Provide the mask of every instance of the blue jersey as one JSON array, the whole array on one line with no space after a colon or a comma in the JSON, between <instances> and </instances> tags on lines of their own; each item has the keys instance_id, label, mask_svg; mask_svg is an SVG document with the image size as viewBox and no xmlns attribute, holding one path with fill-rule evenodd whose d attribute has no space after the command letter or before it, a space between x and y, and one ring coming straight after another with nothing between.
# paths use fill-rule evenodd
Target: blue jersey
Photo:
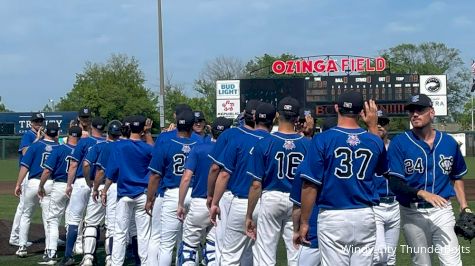
<instances>
[{"instance_id":1,"label":"blue jersey","mask_svg":"<svg viewBox=\"0 0 475 266\"><path fill-rule=\"evenodd\" d=\"M247 173L247 163L251 158L250 151L256 144L260 140L269 135L269 132L262 130L250 130L243 127L238 129L240 133L234 135L228 142L224 151L218 156L217 163L222 166L224 170L228 172L230 176L227 188L237 197L247 198L248 196L250 186L252 182L252 178Z\"/></svg>"},{"instance_id":2,"label":"blue jersey","mask_svg":"<svg viewBox=\"0 0 475 266\"><path fill-rule=\"evenodd\" d=\"M177 129L173 129L173 130L161 133L156 139L155 141L155 145L154 149L160 148L160 143L166 142L173 138L178 136L178 131ZM192 132L190 139L201 142L203 139L204 138L194 132Z\"/></svg>"},{"instance_id":3,"label":"blue jersey","mask_svg":"<svg viewBox=\"0 0 475 266\"><path fill-rule=\"evenodd\" d=\"M389 185L388 179L380 175L376 175L376 173L374 178L375 186L375 187L378 193L379 197L383 197L394 196L396 195L390 190Z\"/></svg>"},{"instance_id":4,"label":"blue jersey","mask_svg":"<svg viewBox=\"0 0 475 266\"><path fill-rule=\"evenodd\" d=\"M221 133L218 138L216 144L213 149L208 155L213 162L221 166L222 168L222 166L218 161L218 159L225 148L230 139L232 139L236 134L240 134L242 130L247 131L251 131L243 126L242 127L236 128L230 128Z\"/></svg>"},{"instance_id":5,"label":"blue jersey","mask_svg":"<svg viewBox=\"0 0 475 266\"><path fill-rule=\"evenodd\" d=\"M308 221L309 225L309 228L307 236L307 240L310 241L310 248L318 248L318 239L317 222L319 210L318 206L315 204L312 211ZM293 181L292 188L290 194L290 199L295 205L300 207L301 205L302 180L300 174L300 168L297 168L296 174Z\"/></svg>"},{"instance_id":6,"label":"blue jersey","mask_svg":"<svg viewBox=\"0 0 475 266\"><path fill-rule=\"evenodd\" d=\"M90 148L96 144L105 141L105 139L103 138L98 138L90 136L86 138L82 138L79 140L72 157L72 159L78 162L78 167L76 173L76 178L84 177L83 170L83 162Z\"/></svg>"},{"instance_id":7,"label":"blue jersey","mask_svg":"<svg viewBox=\"0 0 475 266\"><path fill-rule=\"evenodd\" d=\"M148 170L147 168L152 157L152 146L141 140L122 140L116 143L107 163L106 176L117 183L117 193L118 199L126 196L132 198L137 197L144 193L148 185L149 177Z\"/></svg>"},{"instance_id":8,"label":"blue jersey","mask_svg":"<svg viewBox=\"0 0 475 266\"><path fill-rule=\"evenodd\" d=\"M262 190L274 190L289 193L291 189L296 170L305 157L311 141L299 134L287 134L276 132L258 142L256 146L251 150L252 154L248 164L249 165L247 173L252 176L255 180L262 182Z\"/></svg>"},{"instance_id":9,"label":"blue jersey","mask_svg":"<svg viewBox=\"0 0 475 266\"><path fill-rule=\"evenodd\" d=\"M159 149L154 149L153 157L148 168L152 172L162 176L158 193L161 195L166 189L177 188L179 187L185 168L184 167L186 159L191 151L193 146L198 142L190 138L185 138L174 136L166 142L161 144Z\"/></svg>"},{"instance_id":10,"label":"blue jersey","mask_svg":"<svg viewBox=\"0 0 475 266\"><path fill-rule=\"evenodd\" d=\"M104 171L106 171L108 161L110 156L115 147L121 140L122 139L117 139L119 140L108 142L104 142L106 143L102 149L96 162L96 166L100 168Z\"/></svg>"},{"instance_id":11,"label":"blue jersey","mask_svg":"<svg viewBox=\"0 0 475 266\"><path fill-rule=\"evenodd\" d=\"M67 177L71 158L76 146L77 145L63 144L52 150L52 152L44 164L44 167L51 171L51 179L57 182L67 182Z\"/></svg>"},{"instance_id":12,"label":"blue jersey","mask_svg":"<svg viewBox=\"0 0 475 266\"><path fill-rule=\"evenodd\" d=\"M185 163L185 168L193 172L193 183L191 197L194 198L207 198L207 187L209 170L212 163L211 159L208 155L213 149L216 143L211 141L206 143L198 144L193 147Z\"/></svg>"},{"instance_id":13,"label":"blue jersey","mask_svg":"<svg viewBox=\"0 0 475 266\"><path fill-rule=\"evenodd\" d=\"M410 186L417 189L422 189L440 196L447 199L456 195L450 181L462 178L467 172L467 168L463 157L456 141L451 136L435 130L435 137L432 150L424 140L420 140L412 131L407 131L393 138L389 146L388 153L390 164L390 174L402 178ZM401 204L407 206L412 199L398 195L398 200Z\"/></svg>"},{"instance_id":14,"label":"blue jersey","mask_svg":"<svg viewBox=\"0 0 475 266\"><path fill-rule=\"evenodd\" d=\"M90 166L90 174L89 178L94 181L96 172L98 170L98 166L96 164L99 158L99 157L107 143L111 141L104 141L92 146L89 150L84 159L84 161L88 162Z\"/></svg>"},{"instance_id":15,"label":"blue jersey","mask_svg":"<svg viewBox=\"0 0 475 266\"><path fill-rule=\"evenodd\" d=\"M388 171L387 155L383 142L379 137L360 128L356 129L347 129L339 127L335 127L316 135L313 139L307 155L304 160L302 169L308 169L308 171L302 171L302 178L320 186L319 195L317 202L320 208L329 209L348 209L363 208L379 204L379 197L375 189L374 178L374 173L382 175Z\"/></svg>"},{"instance_id":16,"label":"blue jersey","mask_svg":"<svg viewBox=\"0 0 475 266\"><path fill-rule=\"evenodd\" d=\"M36 178L40 178L44 168L44 164L49 156L52 152L52 151L58 147L58 143L53 141L45 140L40 140L30 145L24 157L22 158L21 165L29 169L29 179Z\"/></svg>"},{"instance_id":17,"label":"blue jersey","mask_svg":"<svg viewBox=\"0 0 475 266\"><path fill-rule=\"evenodd\" d=\"M26 147L30 146L33 143L36 138L36 133L31 129L22 135L22 136L18 151L19 155L19 160L20 164L23 157L22 150Z\"/></svg>"}]
</instances>

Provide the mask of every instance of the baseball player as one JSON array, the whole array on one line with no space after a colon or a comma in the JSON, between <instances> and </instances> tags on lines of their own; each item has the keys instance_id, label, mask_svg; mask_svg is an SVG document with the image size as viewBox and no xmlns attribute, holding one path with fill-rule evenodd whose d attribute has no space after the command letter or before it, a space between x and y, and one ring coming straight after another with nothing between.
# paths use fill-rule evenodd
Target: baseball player
<instances>
[{"instance_id":1,"label":"baseball player","mask_svg":"<svg viewBox=\"0 0 475 266\"><path fill-rule=\"evenodd\" d=\"M400 205L401 225L411 254L413 265L431 265L431 254L427 251L428 247L433 246L441 265L462 265L459 248L459 243L454 231L455 219L450 201L451 197L456 196L462 210L468 207L465 195L462 177L468 172L457 142L450 136L432 128L432 124L435 114L431 99L426 94L419 94L411 97L405 107L408 112L413 129L405 132L393 138L389 146L388 153L390 165L390 175L395 176L395 180L400 182L399 186L407 186L405 194L393 189Z\"/></svg>"},{"instance_id":2,"label":"baseball player","mask_svg":"<svg viewBox=\"0 0 475 266\"><path fill-rule=\"evenodd\" d=\"M42 125L45 119L42 113L33 113L30 122L30 130L23 134L19 147L18 151L19 155L19 163L21 163L21 160L28 148L32 143L41 139L43 134L42 129ZM9 242L10 245L18 246L19 244L20 219L22 211L23 203L23 196L20 196L20 198L15 214L12 226ZM25 185L28 178L25 178L23 184L23 190ZM27 247L31 246L33 242L27 242Z\"/></svg>"},{"instance_id":3,"label":"baseball player","mask_svg":"<svg viewBox=\"0 0 475 266\"><path fill-rule=\"evenodd\" d=\"M398 244L400 229L400 216L399 205L394 194L389 187L389 181L385 177L379 176L375 176L375 188L378 192L380 200L380 204L373 207L376 221L376 242L374 256L374 265L396 265L396 248ZM390 140L389 140L387 132L390 120L381 109L377 112L378 118L378 134L383 141L386 149L388 148Z\"/></svg>"},{"instance_id":4,"label":"baseball player","mask_svg":"<svg viewBox=\"0 0 475 266\"><path fill-rule=\"evenodd\" d=\"M45 233L46 241L49 241L49 236L47 228L47 224L49 203L49 197L44 197L40 203L37 196L41 175L46 161L51 152L58 147L57 139L59 128L58 124L53 122L47 125L45 135L43 139L31 144L22 160L14 195L15 194L18 198L23 193L24 201L20 223L19 242L20 247L16 253L17 256L22 257L26 257L27 253L26 244L32 215L39 202L42 208L42 216ZM46 194L50 194L52 185L52 181L48 180L45 185ZM21 185L29 170L29 174L27 183L23 190Z\"/></svg>"},{"instance_id":5,"label":"baseball player","mask_svg":"<svg viewBox=\"0 0 475 266\"><path fill-rule=\"evenodd\" d=\"M91 147L106 140L101 136L106 124L105 120L99 117L97 117L92 120L92 127L91 136L80 139L77 146L74 151L70 164L68 172L68 178L66 190L66 193L70 199L69 205L66 211L67 234L66 239L66 245L64 257L60 264L65 265L70 265L74 264L73 253L74 246L78 237L78 232L82 231L78 228L83 218L84 214L90 195L90 189L91 183L89 173L84 173L83 163L86 156ZM82 238L80 244L82 247Z\"/></svg>"},{"instance_id":6,"label":"baseball player","mask_svg":"<svg viewBox=\"0 0 475 266\"><path fill-rule=\"evenodd\" d=\"M148 186L146 211L152 216L153 202L155 200L157 191L163 191L163 199L161 206L160 217L154 217L160 220L161 233L160 231L159 265L171 265L172 261L173 248L176 244L181 242L182 228L182 224L178 219L176 215L178 203L178 196L180 181L185 170L184 167L185 161L195 144L199 143L198 141L191 139L192 128L195 120L193 111L185 110L176 115L176 118L178 135L173 137L168 141L161 144L161 148L154 151L153 157L148 168L151 171L150 182ZM189 192L185 201L186 206L189 206L190 196ZM157 188L160 183L160 189Z\"/></svg>"},{"instance_id":7,"label":"baseball player","mask_svg":"<svg viewBox=\"0 0 475 266\"><path fill-rule=\"evenodd\" d=\"M278 102L278 131L259 141L255 147L251 150L252 154L249 158L247 172L253 180L249 190L248 206L246 217L246 228L248 236L256 240L256 251L253 255L258 264L275 265L277 248L279 238L281 234L286 244L288 265L297 265L298 253L292 242L293 229L292 218L292 203L289 197L296 170L306 155L310 141L295 131L294 126L298 119L300 106L297 100L291 97L286 97ZM258 113L256 117L256 125L263 124L270 129L273 123L273 117L263 117ZM259 197L260 199L260 211L257 223L258 230L256 235L256 224L252 217Z\"/></svg>"},{"instance_id":8,"label":"baseball player","mask_svg":"<svg viewBox=\"0 0 475 266\"><path fill-rule=\"evenodd\" d=\"M100 236L100 231L99 227L105 216L105 209L103 205L94 198L98 195L98 190L102 190L104 187L103 181L94 185L93 188L94 193L92 193L87 206L85 219L84 220L83 246L84 252L84 256L81 265L84 266L92 266L94 263L95 255L97 247L97 241ZM120 128L122 124L116 120L108 124L108 135L106 141L97 144L91 147L84 160L84 169L89 169L84 171L86 176L89 176L87 173L92 167L91 176L96 178L99 173L103 175L104 171L95 171L99 169L96 167L99 157L109 143L117 140L121 135ZM102 179L102 176L97 179Z\"/></svg>"},{"instance_id":9,"label":"baseball player","mask_svg":"<svg viewBox=\"0 0 475 266\"><path fill-rule=\"evenodd\" d=\"M377 121L376 113L377 109L376 104L371 100L366 104L361 93L354 91L347 91L339 96L338 102L334 107L338 117L338 126L317 135L313 139L308 152L302 164L309 169L308 173L301 175L303 180L302 191L302 200L300 234L301 240L304 244L308 244L307 235L309 228L309 218L315 203L321 208L318 217L318 238L322 256L322 265L371 265L373 261L373 254L375 243L376 225L372 206L378 204L378 196L374 190L374 173L381 174L388 172L386 152L381 138L359 127L358 120L360 115L374 128ZM317 190L320 195L317 200Z\"/></svg>"},{"instance_id":10,"label":"baseball player","mask_svg":"<svg viewBox=\"0 0 475 266\"><path fill-rule=\"evenodd\" d=\"M208 172L213 161L207 156L213 149L220 134L231 126L231 121L223 117L219 117L212 123L212 136L211 141L196 145L191 151L185 163L185 171L182 177L179 189L179 196L177 212L177 217L184 222L183 229L183 240L180 246L179 254L179 265L195 265L197 251L203 237L206 233L206 247L203 253L207 265L216 265L215 248L215 227L213 227L209 218L209 212L206 204ZM193 186L191 194L191 199L189 211L186 216L185 199L193 177Z\"/></svg>"},{"instance_id":11,"label":"baseball player","mask_svg":"<svg viewBox=\"0 0 475 266\"><path fill-rule=\"evenodd\" d=\"M220 155L217 161L223 168L217 178L215 188L212 204L210 211L211 221L216 224L216 216L220 213L219 202L226 189L230 190L233 196L229 209L227 218L222 254L221 252L220 264L225 265L252 265L252 257L244 253L247 250L251 250L253 243L246 235L245 226L249 188L252 182L250 176L246 174L247 161L250 160L250 152L257 142L268 136L271 129L272 123L276 113L274 106L267 103L262 103L256 108L255 117L266 121L255 124L256 128L252 131L244 131L229 141L224 151Z\"/></svg>"},{"instance_id":12,"label":"baseball player","mask_svg":"<svg viewBox=\"0 0 475 266\"><path fill-rule=\"evenodd\" d=\"M131 226L131 219L135 220L137 236L138 252L142 266L147 263L147 252L151 221L145 210L146 197L145 192L147 188L149 176L147 168L152 157L152 145L145 142L142 138L146 130L147 132L146 118L139 115L128 117L126 120L130 121L130 128L131 134L129 139L125 139L120 141L115 145L107 164L106 175L109 178L116 178L117 188L117 197L116 214L112 250L112 265L121 265L124 263L126 247L126 238Z\"/></svg>"},{"instance_id":13,"label":"baseball player","mask_svg":"<svg viewBox=\"0 0 475 266\"><path fill-rule=\"evenodd\" d=\"M201 111L194 111L195 121L194 125L193 126L193 132L200 136L204 142L208 142L211 140L211 136L206 133L206 128L207 126L205 117L203 112Z\"/></svg>"},{"instance_id":14,"label":"baseball player","mask_svg":"<svg viewBox=\"0 0 475 266\"><path fill-rule=\"evenodd\" d=\"M47 223L46 225L48 238L45 243L46 256L43 259L43 264L49 265L53 265L56 263L59 234L59 226L60 220L63 215L67 205L68 199L65 193L68 169L73 152L82 133L82 129L76 125L68 129L67 143L59 146L51 152L51 154L43 165L44 169L42 173L37 195L41 200L45 200L45 197L48 196L50 200L47 218ZM52 187L49 195L46 194L45 184L50 177L53 181Z\"/></svg>"},{"instance_id":15,"label":"baseball player","mask_svg":"<svg viewBox=\"0 0 475 266\"><path fill-rule=\"evenodd\" d=\"M244 132L252 132L255 125L254 116L256 109L262 102L255 100L249 100L246 104L243 117L244 124L234 128L230 128L221 134L214 148L208 155L213 162L211 165L208 176L207 202L206 203L208 208L210 209L214 194L216 181L222 167L221 163L217 160L225 149L230 140L240 136ZM233 195L229 190L226 190L219 201L220 219L216 220L216 257L217 261L220 261L224 240L226 226L228 213Z\"/></svg>"}]
</instances>

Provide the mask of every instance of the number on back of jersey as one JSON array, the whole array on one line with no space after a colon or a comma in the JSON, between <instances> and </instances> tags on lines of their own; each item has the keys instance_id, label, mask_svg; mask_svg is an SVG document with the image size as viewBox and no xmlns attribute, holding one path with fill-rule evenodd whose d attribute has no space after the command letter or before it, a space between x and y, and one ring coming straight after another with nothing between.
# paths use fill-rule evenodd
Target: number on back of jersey
<instances>
[{"instance_id":1,"label":"number on back of jersey","mask_svg":"<svg viewBox=\"0 0 475 266\"><path fill-rule=\"evenodd\" d=\"M173 174L179 176L179 175L183 175L184 171L184 165L186 157L184 154L175 154L173 157Z\"/></svg>"},{"instance_id":2,"label":"number on back of jersey","mask_svg":"<svg viewBox=\"0 0 475 266\"><path fill-rule=\"evenodd\" d=\"M278 166L277 178L282 179L285 177L289 179L294 179L295 173L297 168L303 160L304 159L304 155L302 153L298 152L291 152L286 155L284 152L281 151L277 152L274 158L277 160Z\"/></svg>"},{"instance_id":3,"label":"number on back of jersey","mask_svg":"<svg viewBox=\"0 0 475 266\"><path fill-rule=\"evenodd\" d=\"M357 179L362 180L365 178L367 169L371 158L372 158L373 154L369 149L360 148L354 151L347 147L338 147L334 152L335 158L340 159L340 163L338 167L336 167L334 171L334 175L339 178L346 179L351 178L356 169Z\"/></svg>"}]
</instances>

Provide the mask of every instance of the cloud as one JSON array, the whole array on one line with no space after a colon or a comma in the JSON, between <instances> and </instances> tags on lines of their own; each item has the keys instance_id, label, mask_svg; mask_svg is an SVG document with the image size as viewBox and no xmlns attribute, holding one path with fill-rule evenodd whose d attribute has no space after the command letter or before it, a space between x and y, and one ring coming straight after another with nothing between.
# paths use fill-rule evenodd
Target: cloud
<instances>
[{"instance_id":1,"label":"cloud","mask_svg":"<svg viewBox=\"0 0 475 266\"><path fill-rule=\"evenodd\" d=\"M420 31L421 29L419 26L413 25L408 24L400 22L391 22L386 26L386 30L387 30L394 33L412 33Z\"/></svg>"}]
</instances>

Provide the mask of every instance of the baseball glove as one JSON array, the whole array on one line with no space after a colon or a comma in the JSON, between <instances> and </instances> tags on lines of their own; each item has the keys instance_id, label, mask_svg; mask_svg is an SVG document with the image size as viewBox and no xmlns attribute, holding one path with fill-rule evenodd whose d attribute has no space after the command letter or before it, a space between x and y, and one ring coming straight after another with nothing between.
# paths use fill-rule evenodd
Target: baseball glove
<instances>
[{"instance_id":1,"label":"baseball glove","mask_svg":"<svg viewBox=\"0 0 475 266\"><path fill-rule=\"evenodd\" d=\"M455 232L458 236L463 237L468 240L471 241L475 236L475 216L469 208L464 208L461 213L460 212L459 218L456 222L455 227Z\"/></svg>"}]
</instances>

